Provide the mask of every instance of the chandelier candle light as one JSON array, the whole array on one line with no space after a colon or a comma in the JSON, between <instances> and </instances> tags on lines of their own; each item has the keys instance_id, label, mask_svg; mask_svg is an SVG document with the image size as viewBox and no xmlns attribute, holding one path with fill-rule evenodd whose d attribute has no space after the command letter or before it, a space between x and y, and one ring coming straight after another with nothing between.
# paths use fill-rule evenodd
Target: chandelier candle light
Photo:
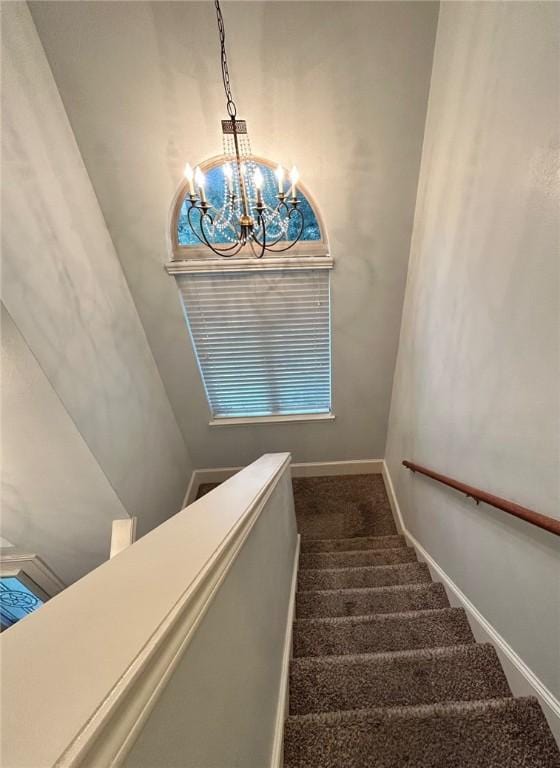
<instances>
[{"instance_id":1,"label":"chandelier candle light","mask_svg":"<svg viewBox=\"0 0 560 768\"><path fill-rule=\"evenodd\" d=\"M286 192L284 184L285 170L280 164L274 172L278 183L278 191L276 195L265 194L265 180L261 170L252 158L246 122L237 118L237 109L232 97L225 44L225 30L219 0L215 0L215 5L221 50L221 65L228 120L222 120L223 148L224 161L221 166L224 179L224 194L221 206L216 208L208 202L205 186L206 182L204 174L198 166L193 170L189 164L185 166L184 173L188 186L188 223L196 238L216 254L225 257L235 256L247 245L255 258L261 258L266 251L277 252L287 251L299 241L304 230L304 218L297 196L298 171L294 165L289 175L289 196Z\"/></svg>"}]
</instances>

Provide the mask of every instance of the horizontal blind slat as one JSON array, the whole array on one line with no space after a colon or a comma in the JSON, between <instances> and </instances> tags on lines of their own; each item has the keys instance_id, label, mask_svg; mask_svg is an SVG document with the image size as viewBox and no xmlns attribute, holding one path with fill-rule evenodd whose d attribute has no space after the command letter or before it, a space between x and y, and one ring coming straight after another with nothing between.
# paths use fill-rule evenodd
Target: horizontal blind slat
<instances>
[{"instance_id":1,"label":"horizontal blind slat","mask_svg":"<svg viewBox=\"0 0 560 768\"><path fill-rule=\"evenodd\" d=\"M277 325L297 328L299 322L306 323L323 323L328 317L328 309L302 312L285 309L283 313L260 315L258 326L263 327ZM212 316L197 315L189 310L188 315L192 327L206 327L210 329L230 328L237 327L245 328L258 327L254 316L243 317L238 315L226 319L220 312L220 320Z\"/></svg>"},{"instance_id":2,"label":"horizontal blind slat","mask_svg":"<svg viewBox=\"0 0 560 768\"><path fill-rule=\"evenodd\" d=\"M231 384L237 384L263 381L263 377L262 373L250 373L244 372L239 374L231 373L227 375L210 375L206 377L207 385L224 386ZM274 373L274 381L277 383L285 383L296 382L300 385L306 382L311 382L318 383L324 381L330 381L330 374L326 369L324 373L319 372L311 374L306 372L291 374L283 374Z\"/></svg>"},{"instance_id":3,"label":"horizontal blind slat","mask_svg":"<svg viewBox=\"0 0 560 768\"><path fill-rule=\"evenodd\" d=\"M297 350L317 350L317 352L328 345L328 341L310 341L306 339L299 339L291 338L288 342L286 338L280 338L261 342L249 339L242 342L237 339L235 344L218 339L214 341L210 340L200 339L197 345L201 351L206 349L210 354L213 350L217 352L223 351L227 354L234 354L247 352L256 350L260 352L260 356L264 355L266 350L270 350L271 353L281 351L287 348L293 353Z\"/></svg>"},{"instance_id":4,"label":"horizontal blind slat","mask_svg":"<svg viewBox=\"0 0 560 768\"><path fill-rule=\"evenodd\" d=\"M235 387L235 390L229 393L222 387L218 387L213 390L217 399L242 399L253 394L260 395L265 398L271 398L270 387L263 383L260 385L240 385ZM293 399L303 399L310 400L309 389L302 391L301 387L295 385L282 388L282 397ZM326 395L329 389L328 383L325 383L320 386L314 386L312 390L313 395ZM213 389L210 385L207 389Z\"/></svg>"}]
</instances>

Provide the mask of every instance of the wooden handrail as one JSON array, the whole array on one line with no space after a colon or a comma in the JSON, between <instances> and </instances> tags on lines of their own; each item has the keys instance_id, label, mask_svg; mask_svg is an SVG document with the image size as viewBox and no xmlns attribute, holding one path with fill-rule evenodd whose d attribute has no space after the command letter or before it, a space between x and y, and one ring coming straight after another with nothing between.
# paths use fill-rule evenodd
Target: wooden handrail
<instances>
[{"instance_id":1,"label":"wooden handrail","mask_svg":"<svg viewBox=\"0 0 560 768\"><path fill-rule=\"evenodd\" d=\"M406 460L401 463L412 471L422 474L459 491L474 499L477 503L482 502L495 507L507 513L556 535L560 537L560 520L544 515L510 501L486 492L472 486L465 484L447 476L433 471L421 465Z\"/></svg>"}]
</instances>

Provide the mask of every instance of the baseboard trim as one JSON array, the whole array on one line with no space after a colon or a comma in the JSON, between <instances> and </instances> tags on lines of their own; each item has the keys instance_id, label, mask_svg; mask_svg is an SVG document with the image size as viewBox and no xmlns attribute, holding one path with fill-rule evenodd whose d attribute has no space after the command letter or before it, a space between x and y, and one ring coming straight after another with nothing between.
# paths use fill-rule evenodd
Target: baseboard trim
<instances>
[{"instance_id":1,"label":"baseboard trim","mask_svg":"<svg viewBox=\"0 0 560 768\"><path fill-rule=\"evenodd\" d=\"M297 580L301 537L298 533L295 553L287 620L284 641L284 646L276 717L270 768L283 768L283 750L284 726L289 708L289 680L290 662L292 655L293 624L295 615Z\"/></svg>"},{"instance_id":2,"label":"baseboard trim","mask_svg":"<svg viewBox=\"0 0 560 768\"><path fill-rule=\"evenodd\" d=\"M231 467L227 468L207 469L198 469L193 471L184 501L184 507L188 506L196 500L200 485L206 483L221 483L228 479L240 471L244 467Z\"/></svg>"},{"instance_id":3,"label":"baseboard trim","mask_svg":"<svg viewBox=\"0 0 560 768\"><path fill-rule=\"evenodd\" d=\"M363 474L383 474L384 460L380 459L365 459L359 460L295 463L291 464L292 477L310 477ZM243 468L241 467L197 469L193 471L183 503L184 508L195 501L200 485L206 483L223 482Z\"/></svg>"},{"instance_id":4,"label":"baseboard trim","mask_svg":"<svg viewBox=\"0 0 560 768\"><path fill-rule=\"evenodd\" d=\"M480 642L489 642L495 647L514 695L531 695L537 697L552 731L560 746L560 702L527 665L493 626L483 615L406 527L388 468L384 460L382 474L390 504L400 533L404 535L408 543L416 549L420 559L427 563L433 578L443 583L452 605L463 607L467 613L476 639Z\"/></svg>"},{"instance_id":5,"label":"baseboard trim","mask_svg":"<svg viewBox=\"0 0 560 768\"><path fill-rule=\"evenodd\" d=\"M322 462L292 463L292 477L311 477L364 474L382 474L384 461L381 459L366 459L364 460L353 460Z\"/></svg>"},{"instance_id":6,"label":"baseboard trim","mask_svg":"<svg viewBox=\"0 0 560 768\"><path fill-rule=\"evenodd\" d=\"M189 481L181 509L183 509L195 500L198 487L197 485L195 491L196 477L196 470L193 470Z\"/></svg>"},{"instance_id":7,"label":"baseboard trim","mask_svg":"<svg viewBox=\"0 0 560 768\"><path fill-rule=\"evenodd\" d=\"M405 525L392 480L385 460L383 460L383 467L382 474L388 498L399 534L406 535L408 532Z\"/></svg>"}]
</instances>

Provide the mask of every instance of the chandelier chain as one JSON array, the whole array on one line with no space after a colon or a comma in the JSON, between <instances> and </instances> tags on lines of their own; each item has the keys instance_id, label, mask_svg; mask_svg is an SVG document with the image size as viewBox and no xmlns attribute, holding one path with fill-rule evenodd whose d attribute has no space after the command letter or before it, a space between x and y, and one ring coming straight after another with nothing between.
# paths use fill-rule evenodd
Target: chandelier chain
<instances>
[{"instance_id":1,"label":"chandelier chain","mask_svg":"<svg viewBox=\"0 0 560 768\"><path fill-rule=\"evenodd\" d=\"M219 0L215 0L215 5L219 35L221 50L221 66L224 89L227 101L227 112L231 119L234 120L237 112L235 103L232 95L225 42L225 28Z\"/></svg>"},{"instance_id":2,"label":"chandelier chain","mask_svg":"<svg viewBox=\"0 0 560 768\"><path fill-rule=\"evenodd\" d=\"M236 120L237 110L232 93L226 48L225 27L219 0L214 0L220 44L222 77L229 120L222 120L224 157L223 170L223 201L216 203L213 189L209 200L206 195L204 174L198 166L194 172L188 162L184 173L189 187L187 216L190 229L196 240L217 255L224 257L234 257L244 249L250 250L254 257L260 259L266 251L277 253L290 249L302 238L304 227L304 216L300 208L295 186L299 177L295 166L290 173L291 191L287 193L284 186L284 169L279 165L276 171L277 181L267 188L264 175L252 157L245 120Z\"/></svg>"}]
</instances>

